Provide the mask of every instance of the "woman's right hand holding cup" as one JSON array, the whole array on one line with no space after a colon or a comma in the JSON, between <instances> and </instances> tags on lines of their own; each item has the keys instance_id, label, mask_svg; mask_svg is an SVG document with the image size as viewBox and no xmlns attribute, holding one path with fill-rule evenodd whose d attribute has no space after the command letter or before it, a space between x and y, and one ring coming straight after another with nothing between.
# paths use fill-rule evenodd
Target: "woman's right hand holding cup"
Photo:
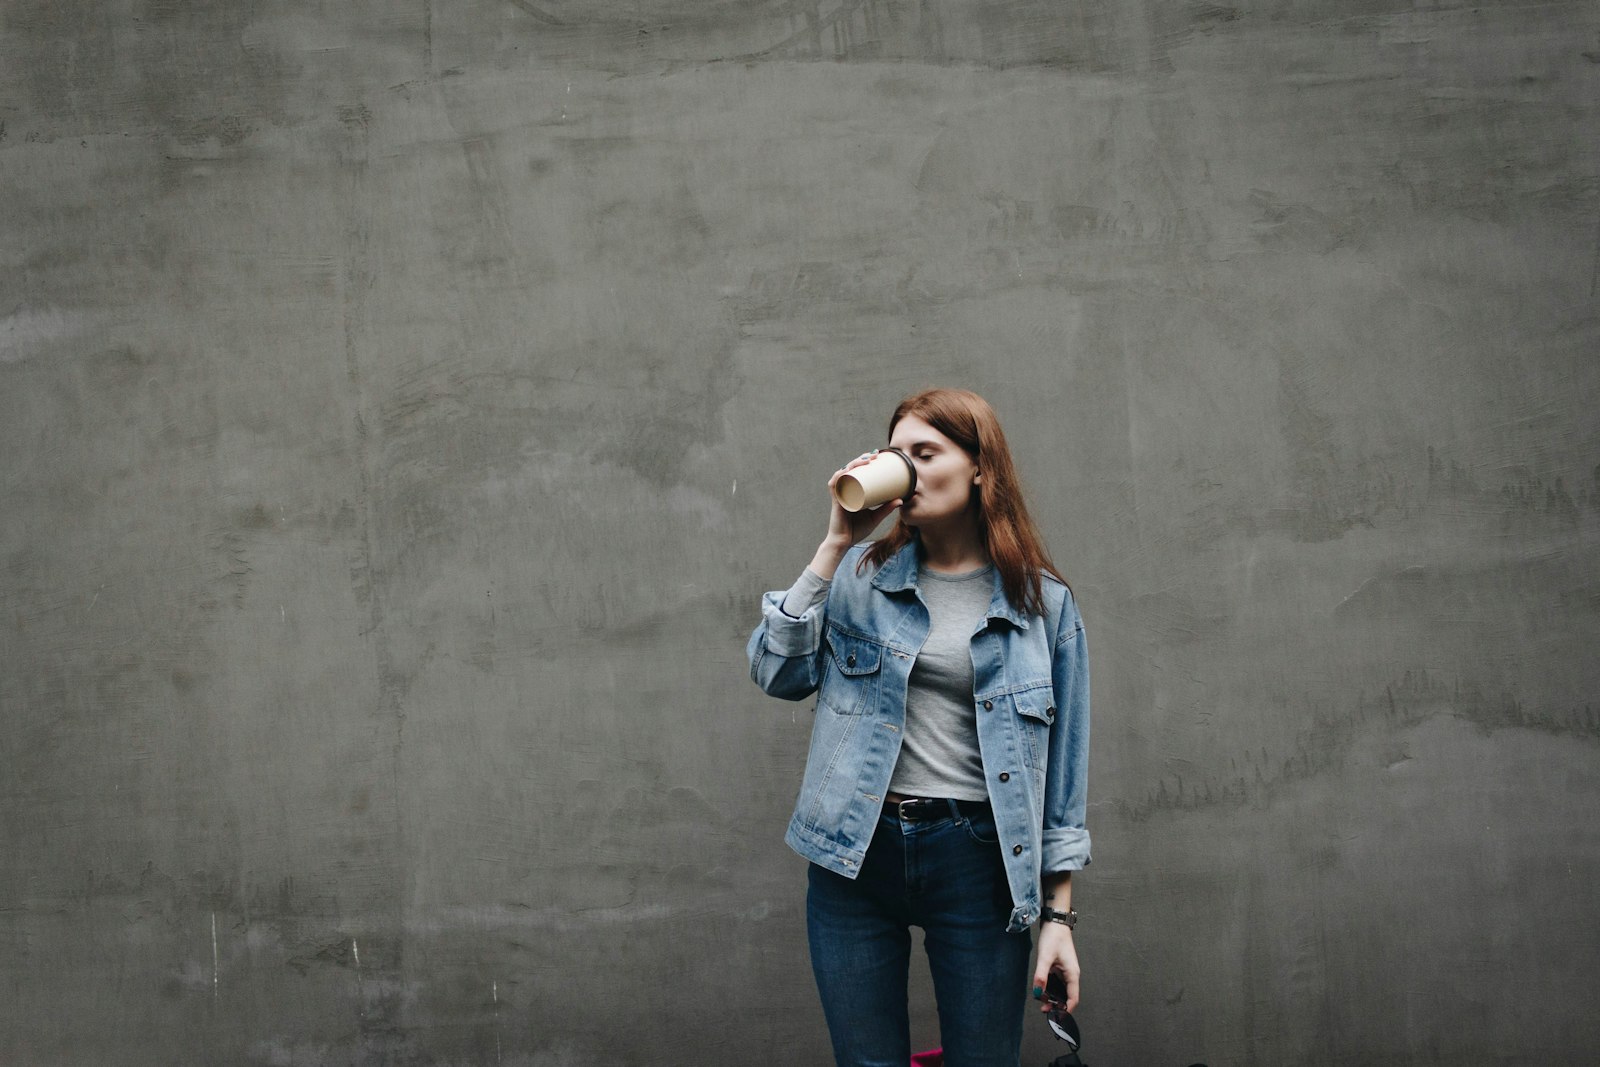
<instances>
[{"instance_id":1,"label":"woman's right hand holding cup","mask_svg":"<svg viewBox=\"0 0 1600 1067\"><path fill-rule=\"evenodd\" d=\"M868 537L887 514L902 504L902 500L897 498L873 507L854 512L846 511L835 493L836 482L847 472L872 460L878 453L872 452L857 457L832 474L828 482L830 509L828 531L809 568L820 577L830 579L846 552L853 546Z\"/></svg>"}]
</instances>

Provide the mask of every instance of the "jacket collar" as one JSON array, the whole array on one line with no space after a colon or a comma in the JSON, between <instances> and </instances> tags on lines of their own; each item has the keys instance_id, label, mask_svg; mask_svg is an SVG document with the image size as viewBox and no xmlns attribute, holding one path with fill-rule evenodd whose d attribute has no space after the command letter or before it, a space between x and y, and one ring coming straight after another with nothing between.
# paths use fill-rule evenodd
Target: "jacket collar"
<instances>
[{"instance_id":1,"label":"jacket collar","mask_svg":"<svg viewBox=\"0 0 1600 1067\"><path fill-rule=\"evenodd\" d=\"M877 570L872 579L872 585L884 592L902 592L915 587L918 567L919 543L914 539L892 556Z\"/></svg>"},{"instance_id":2,"label":"jacket collar","mask_svg":"<svg viewBox=\"0 0 1600 1067\"><path fill-rule=\"evenodd\" d=\"M871 583L875 588L888 593L897 593L916 588L920 549L919 541L913 540L886 561L873 577ZM992 573L993 591L986 617L1004 619L1021 629L1028 629L1028 619L1014 608L1006 597L998 567Z\"/></svg>"}]
</instances>

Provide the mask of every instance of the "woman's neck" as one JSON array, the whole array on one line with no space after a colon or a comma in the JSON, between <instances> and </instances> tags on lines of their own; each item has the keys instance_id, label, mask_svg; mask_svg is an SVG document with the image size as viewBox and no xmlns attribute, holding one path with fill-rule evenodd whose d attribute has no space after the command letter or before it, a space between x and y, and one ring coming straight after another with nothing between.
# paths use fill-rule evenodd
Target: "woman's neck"
<instances>
[{"instance_id":1,"label":"woman's neck","mask_svg":"<svg viewBox=\"0 0 1600 1067\"><path fill-rule=\"evenodd\" d=\"M969 514L945 526L919 528L923 566L937 573L962 573L982 567L991 562L975 520Z\"/></svg>"}]
</instances>

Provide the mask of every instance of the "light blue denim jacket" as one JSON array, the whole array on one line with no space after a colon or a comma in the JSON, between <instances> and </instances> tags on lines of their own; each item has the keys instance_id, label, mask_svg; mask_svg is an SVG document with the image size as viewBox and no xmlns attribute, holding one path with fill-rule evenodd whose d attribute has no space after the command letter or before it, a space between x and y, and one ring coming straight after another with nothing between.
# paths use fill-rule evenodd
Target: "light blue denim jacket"
<instances>
[{"instance_id":1,"label":"light blue denim jacket","mask_svg":"<svg viewBox=\"0 0 1600 1067\"><path fill-rule=\"evenodd\" d=\"M836 572L827 599L795 619L782 612L783 590L763 596L763 618L746 646L753 680L768 694L796 701L818 693L808 760L797 805L785 841L804 858L852 879L857 875L874 832L901 746L909 672L929 632L929 615L917 588L918 550L914 541L874 572L856 573L865 545L851 549ZM1023 616L1006 599L997 569L989 610L971 638L977 734L1014 907L1008 929L1021 932L1039 918L1041 873L1081 869L1090 862L1090 838L1084 826L1089 725L1088 658L1081 617L1071 591L1048 575L1043 576L1044 616Z\"/></svg>"}]
</instances>

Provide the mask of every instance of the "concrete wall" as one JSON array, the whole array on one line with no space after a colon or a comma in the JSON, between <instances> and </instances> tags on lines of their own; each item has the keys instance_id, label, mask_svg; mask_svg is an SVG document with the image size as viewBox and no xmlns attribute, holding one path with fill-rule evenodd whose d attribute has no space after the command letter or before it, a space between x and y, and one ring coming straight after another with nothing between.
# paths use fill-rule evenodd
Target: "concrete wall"
<instances>
[{"instance_id":1,"label":"concrete wall","mask_svg":"<svg viewBox=\"0 0 1600 1067\"><path fill-rule=\"evenodd\" d=\"M1085 606L1097 674L1090 820L1098 859L1079 884L1086 1057L1092 1064L1591 1063L1600 1043L1591 994L1600 975L1600 416L1600 9L1579 0L1493 5L1248 0L1238 6L1141 0L469 0L4 2L0 22L0 1060L8 1064L817 1064L827 1047L803 948L803 864L781 846L811 713L761 696L741 654L761 590L789 583L823 531L822 482L840 458L879 442L894 401L930 382L974 386L1001 410L1043 528ZM917 1040L937 1041L925 972L915 978ZM1027 1064L1058 1051L1031 1019Z\"/></svg>"}]
</instances>

